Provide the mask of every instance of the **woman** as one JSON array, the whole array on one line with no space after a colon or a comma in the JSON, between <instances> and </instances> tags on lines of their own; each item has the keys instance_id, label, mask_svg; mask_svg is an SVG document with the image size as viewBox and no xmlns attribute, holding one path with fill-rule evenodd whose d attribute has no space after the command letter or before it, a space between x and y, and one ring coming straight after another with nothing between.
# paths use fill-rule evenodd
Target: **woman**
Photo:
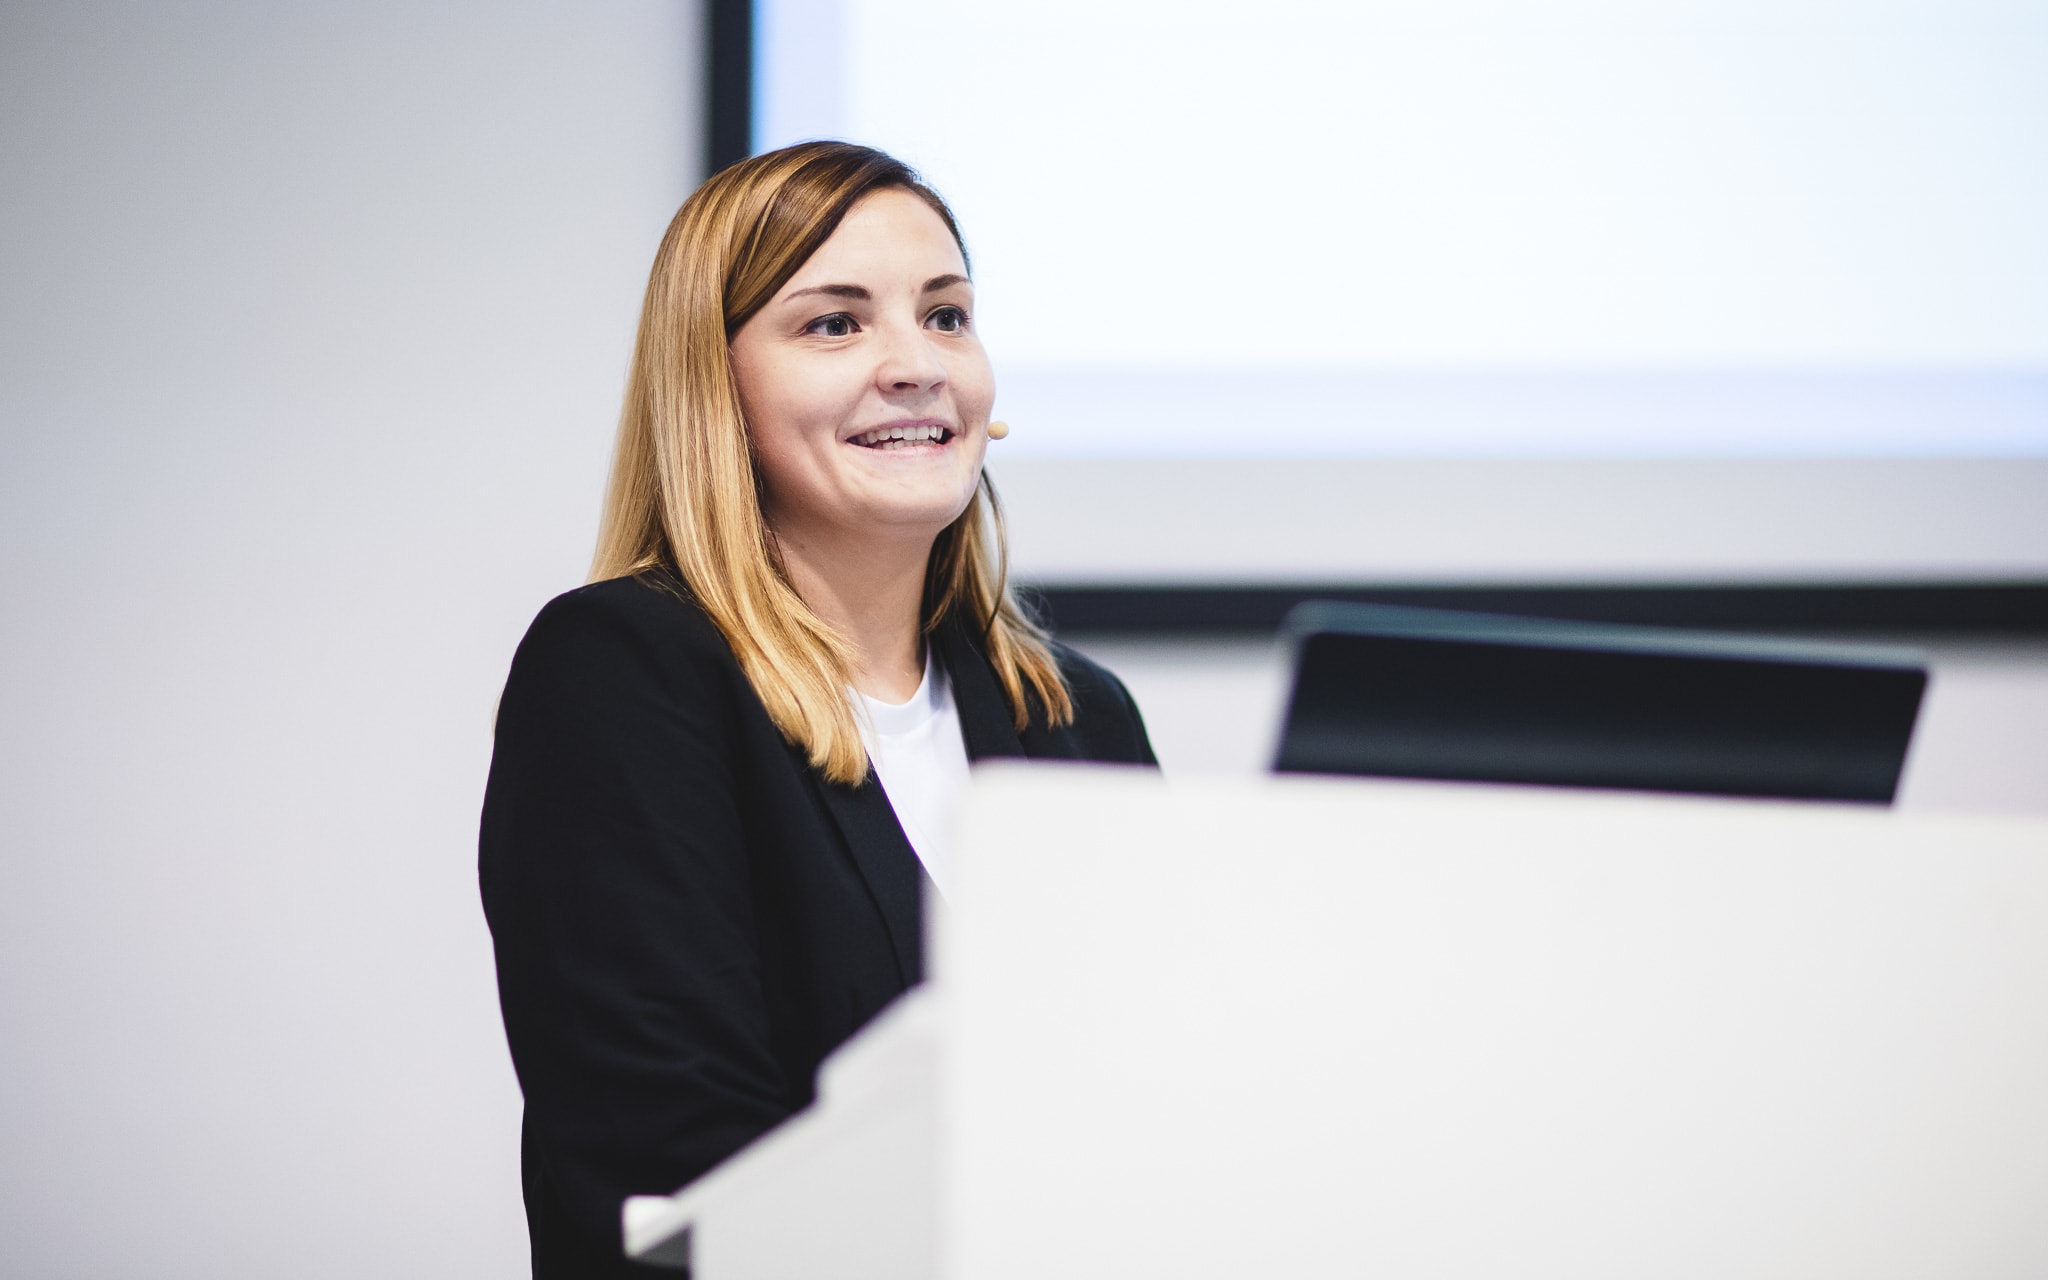
<instances>
[{"instance_id":1,"label":"woman","mask_svg":"<svg viewBox=\"0 0 2048 1280\"><path fill-rule=\"evenodd\" d=\"M658 251L643 312L591 584L546 606L519 647L502 699L479 848L484 903L493 933L507 1033L526 1101L522 1169L537 1278L622 1272L619 1213L625 1195L674 1190L808 1103L819 1060L922 975L921 901L930 880L947 880L942 812L973 758L1038 757L1154 763L1138 710L1113 676L1043 636L1004 586L1000 516L982 466L995 386L975 329L966 252L948 207L903 164L863 146L814 142L749 159L709 180L681 208Z\"/></svg>"}]
</instances>

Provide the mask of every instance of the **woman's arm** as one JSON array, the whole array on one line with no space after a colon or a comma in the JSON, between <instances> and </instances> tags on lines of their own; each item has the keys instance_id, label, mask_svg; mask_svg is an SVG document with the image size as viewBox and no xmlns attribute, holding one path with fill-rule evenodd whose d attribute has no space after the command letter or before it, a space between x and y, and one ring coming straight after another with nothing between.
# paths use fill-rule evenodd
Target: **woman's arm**
<instances>
[{"instance_id":1,"label":"woman's arm","mask_svg":"<svg viewBox=\"0 0 2048 1280\"><path fill-rule=\"evenodd\" d=\"M670 1192L789 1115L788 1090L771 1053L731 735L737 714L730 657L708 647L675 599L624 580L570 592L542 610L517 652L502 700L480 839L480 882L496 951L503 1015L526 1106L525 1183L538 1258L556 1225L598 1256L620 1257L619 1204L627 1194Z\"/></svg>"}]
</instances>

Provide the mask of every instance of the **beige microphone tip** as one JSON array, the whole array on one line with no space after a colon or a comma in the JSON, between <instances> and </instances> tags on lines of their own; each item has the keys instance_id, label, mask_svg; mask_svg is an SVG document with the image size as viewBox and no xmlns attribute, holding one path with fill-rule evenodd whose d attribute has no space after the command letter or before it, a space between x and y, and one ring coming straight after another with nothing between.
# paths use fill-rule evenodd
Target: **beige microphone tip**
<instances>
[{"instance_id":1,"label":"beige microphone tip","mask_svg":"<svg viewBox=\"0 0 2048 1280\"><path fill-rule=\"evenodd\" d=\"M1000 420L988 422L987 433L990 439L997 440L1005 438L1010 432L1009 424Z\"/></svg>"}]
</instances>

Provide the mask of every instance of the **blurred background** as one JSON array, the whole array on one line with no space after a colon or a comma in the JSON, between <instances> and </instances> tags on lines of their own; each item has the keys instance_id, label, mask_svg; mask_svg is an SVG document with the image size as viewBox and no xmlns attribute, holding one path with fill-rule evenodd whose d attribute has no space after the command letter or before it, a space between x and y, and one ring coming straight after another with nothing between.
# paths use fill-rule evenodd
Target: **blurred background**
<instances>
[{"instance_id":1,"label":"blurred background","mask_svg":"<svg viewBox=\"0 0 2048 1280\"><path fill-rule=\"evenodd\" d=\"M0 1274L32 1276L523 1275L516 1088L503 1045L473 859L492 708L514 645L540 603L583 579L644 276L667 218L710 167L804 136L848 136L902 153L955 202L971 244L1009 438L990 464L1012 510L1014 562L1069 638L1126 676L1172 773L1262 768L1285 688L1271 624L1291 599L1331 593L1921 643L1936 669L1902 806L2048 812L2048 223L2048 9L2025 3L1798 3L944 4L906 0L603 3L34 3L0 2L0 1110Z\"/></svg>"}]
</instances>

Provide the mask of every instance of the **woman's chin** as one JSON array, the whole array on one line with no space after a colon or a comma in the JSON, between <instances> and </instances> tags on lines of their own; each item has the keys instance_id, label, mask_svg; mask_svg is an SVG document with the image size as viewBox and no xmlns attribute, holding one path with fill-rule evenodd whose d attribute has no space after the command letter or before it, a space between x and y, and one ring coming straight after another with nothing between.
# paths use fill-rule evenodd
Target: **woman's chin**
<instances>
[{"instance_id":1,"label":"woman's chin","mask_svg":"<svg viewBox=\"0 0 2048 1280\"><path fill-rule=\"evenodd\" d=\"M943 454L933 451L922 457L877 459L879 465L863 467L865 483L857 485L861 522L897 527L927 528L933 535L952 523L972 501L979 478L979 467L968 468L968 460L958 453Z\"/></svg>"},{"instance_id":2,"label":"woman's chin","mask_svg":"<svg viewBox=\"0 0 2048 1280\"><path fill-rule=\"evenodd\" d=\"M890 535L899 535L908 539L922 539L928 541L935 538L958 519L968 504L964 502L945 504L935 504L911 508L900 507L884 512L878 512L874 524L878 532L886 529Z\"/></svg>"},{"instance_id":3,"label":"woman's chin","mask_svg":"<svg viewBox=\"0 0 2048 1280\"><path fill-rule=\"evenodd\" d=\"M929 541L957 520L973 499L973 485L949 486L912 492L901 491L872 495L849 524L856 537L861 530L889 541L921 539Z\"/></svg>"}]
</instances>

